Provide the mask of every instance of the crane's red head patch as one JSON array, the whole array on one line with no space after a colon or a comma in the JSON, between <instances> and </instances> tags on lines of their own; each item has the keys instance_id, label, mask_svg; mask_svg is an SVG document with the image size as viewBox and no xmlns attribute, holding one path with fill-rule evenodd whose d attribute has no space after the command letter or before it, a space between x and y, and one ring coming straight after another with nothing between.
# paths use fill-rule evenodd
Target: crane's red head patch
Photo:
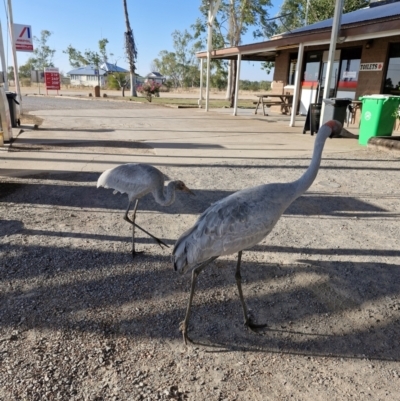
<instances>
[{"instance_id":1,"label":"crane's red head patch","mask_svg":"<svg viewBox=\"0 0 400 401\"><path fill-rule=\"evenodd\" d=\"M333 120L331 120L323 124L331 128L332 132L330 136L330 138L334 137L339 135L342 129L342 125L339 121Z\"/></svg>"}]
</instances>

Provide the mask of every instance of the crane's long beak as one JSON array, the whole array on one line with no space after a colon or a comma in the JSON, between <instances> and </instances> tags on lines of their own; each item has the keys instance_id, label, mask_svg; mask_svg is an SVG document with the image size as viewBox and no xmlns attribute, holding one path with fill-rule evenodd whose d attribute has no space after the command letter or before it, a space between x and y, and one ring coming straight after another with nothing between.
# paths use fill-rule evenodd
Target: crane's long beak
<instances>
[{"instance_id":1,"label":"crane's long beak","mask_svg":"<svg viewBox=\"0 0 400 401\"><path fill-rule=\"evenodd\" d=\"M196 196L195 193L192 192L188 187L184 186L183 192L185 192L193 196Z\"/></svg>"}]
</instances>

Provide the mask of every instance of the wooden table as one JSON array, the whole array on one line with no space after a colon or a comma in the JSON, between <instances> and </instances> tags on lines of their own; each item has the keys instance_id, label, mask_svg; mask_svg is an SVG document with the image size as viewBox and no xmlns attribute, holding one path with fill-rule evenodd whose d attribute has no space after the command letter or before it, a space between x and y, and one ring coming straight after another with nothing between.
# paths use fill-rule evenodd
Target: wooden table
<instances>
[{"instance_id":1,"label":"wooden table","mask_svg":"<svg viewBox=\"0 0 400 401\"><path fill-rule=\"evenodd\" d=\"M290 113L290 109L292 105L293 95L266 94L256 95L259 98L255 110L255 114L257 114L258 108L261 103L262 105L264 117L268 115L265 111L265 107L268 107L274 105L280 105L283 113Z\"/></svg>"}]
</instances>

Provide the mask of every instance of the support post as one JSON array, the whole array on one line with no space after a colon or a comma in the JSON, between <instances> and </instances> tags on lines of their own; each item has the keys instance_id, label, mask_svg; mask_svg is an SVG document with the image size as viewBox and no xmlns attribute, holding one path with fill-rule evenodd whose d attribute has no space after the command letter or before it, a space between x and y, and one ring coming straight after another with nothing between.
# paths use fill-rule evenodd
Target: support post
<instances>
[{"instance_id":1,"label":"support post","mask_svg":"<svg viewBox=\"0 0 400 401\"><path fill-rule=\"evenodd\" d=\"M323 100L329 97L331 79L333 70L335 52L336 48L337 38L340 30L342 13L343 5L343 0L336 0L336 2L332 26L330 45L329 49L327 67L323 95ZM320 123L323 122L325 105L323 101L321 107L321 112Z\"/></svg>"},{"instance_id":2,"label":"support post","mask_svg":"<svg viewBox=\"0 0 400 401\"><path fill-rule=\"evenodd\" d=\"M209 96L210 76L210 64L211 60L212 40L212 23L211 25L209 21L208 26L208 39L207 60L207 64L206 85L206 105L205 109L208 113L209 109ZM209 12L209 19L210 21L211 10Z\"/></svg>"},{"instance_id":3,"label":"support post","mask_svg":"<svg viewBox=\"0 0 400 401\"><path fill-rule=\"evenodd\" d=\"M215 0L215 4L210 0L210 6L208 16L208 28L207 51L207 65L206 88L206 111L210 110L209 109L209 96L210 76L210 66L212 46L212 30L213 22L218 11L221 0Z\"/></svg>"},{"instance_id":4,"label":"support post","mask_svg":"<svg viewBox=\"0 0 400 401\"><path fill-rule=\"evenodd\" d=\"M18 74L18 65L16 51L14 33L13 20L12 9L11 0L8 0L9 23L9 28L10 36L12 47L13 59L14 71L14 75L17 97L18 97L20 112L22 115L22 99Z\"/></svg>"},{"instance_id":5,"label":"support post","mask_svg":"<svg viewBox=\"0 0 400 401\"><path fill-rule=\"evenodd\" d=\"M5 91L8 91L9 90L8 85L8 79L6 67L6 62L4 50L4 44L3 40L1 23L0 21L0 50L1 64L4 77L4 87Z\"/></svg>"},{"instance_id":6,"label":"support post","mask_svg":"<svg viewBox=\"0 0 400 401\"><path fill-rule=\"evenodd\" d=\"M204 59L200 59L200 90L198 104L199 108L202 108L203 94L203 71Z\"/></svg>"},{"instance_id":7,"label":"support post","mask_svg":"<svg viewBox=\"0 0 400 401\"><path fill-rule=\"evenodd\" d=\"M233 115L236 116L237 114L238 93L239 91L240 74L241 60L241 53L238 54L237 65L237 69L235 91L234 106L234 110Z\"/></svg>"},{"instance_id":8,"label":"support post","mask_svg":"<svg viewBox=\"0 0 400 401\"><path fill-rule=\"evenodd\" d=\"M301 79L300 74L303 62L304 50L304 43L300 43L298 53L295 75L295 80L294 87L295 85L293 96L291 111L291 117L289 126L292 127L296 126L295 125L295 121L297 112L297 106L299 101L301 88Z\"/></svg>"}]
</instances>

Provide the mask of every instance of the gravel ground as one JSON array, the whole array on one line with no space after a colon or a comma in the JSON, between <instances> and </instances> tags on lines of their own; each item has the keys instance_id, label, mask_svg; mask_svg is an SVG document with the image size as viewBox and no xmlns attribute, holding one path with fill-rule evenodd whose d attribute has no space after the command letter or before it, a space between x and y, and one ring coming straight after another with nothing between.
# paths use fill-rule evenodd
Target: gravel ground
<instances>
[{"instance_id":1,"label":"gravel ground","mask_svg":"<svg viewBox=\"0 0 400 401\"><path fill-rule=\"evenodd\" d=\"M195 344L185 346L178 328L184 316L190 285L190 276L180 276L173 271L170 259L171 249L162 249L137 231L137 249L146 251L132 261L130 227L122 218L127 202L126 195L112 195L112 190L96 189L97 173L80 172L0 179L0 400L339 400L400 400L400 249L400 197L399 180L400 158L393 153L362 150L353 153L325 154L319 174L311 189L287 210L271 234L257 246L243 253L242 266L244 296L257 321L268 326L255 334L242 326L242 313L234 277L236 255L219 259L201 273L195 295L189 333ZM238 189L266 182L285 182L298 177L310 161L300 156L287 160L259 160L190 168L167 166L162 170L171 178L180 178L198 194L194 199L179 193L175 204L163 209L149 195L139 203L138 223L171 245L208 205Z\"/></svg>"}]
</instances>

